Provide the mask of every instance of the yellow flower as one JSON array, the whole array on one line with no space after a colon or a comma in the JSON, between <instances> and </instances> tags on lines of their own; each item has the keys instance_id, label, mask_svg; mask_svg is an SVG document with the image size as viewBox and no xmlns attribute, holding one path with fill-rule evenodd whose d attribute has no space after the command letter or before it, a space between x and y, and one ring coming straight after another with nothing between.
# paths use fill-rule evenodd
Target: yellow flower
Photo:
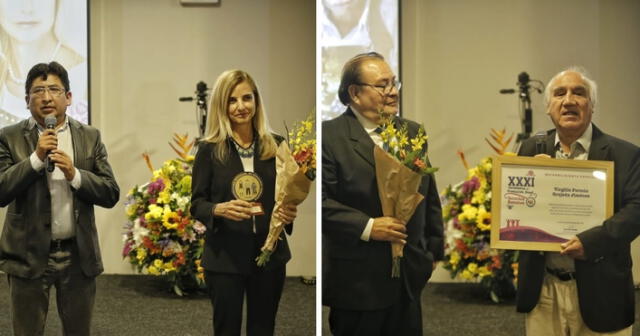
<instances>
[{"instance_id":1,"label":"yellow flower","mask_svg":"<svg viewBox=\"0 0 640 336\"><path fill-rule=\"evenodd\" d=\"M424 140L423 140L419 138L414 138L410 140L412 147L411 146L412 151L417 151L422 150L424 144Z\"/></svg>"},{"instance_id":2,"label":"yellow flower","mask_svg":"<svg viewBox=\"0 0 640 336\"><path fill-rule=\"evenodd\" d=\"M457 251L453 251L450 255L449 262L452 265L457 265L460 260L460 255Z\"/></svg>"},{"instance_id":3,"label":"yellow flower","mask_svg":"<svg viewBox=\"0 0 640 336\"><path fill-rule=\"evenodd\" d=\"M163 265L163 263L161 259L155 259L153 262L153 266L154 266L159 269L162 269Z\"/></svg>"},{"instance_id":4,"label":"yellow flower","mask_svg":"<svg viewBox=\"0 0 640 336\"><path fill-rule=\"evenodd\" d=\"M129 205L126 210L126 213L128 217L131 217L135 215L137 210L137 204L134 203L134 204Z\"/></svg>"},{"instance_id":5,"label":"yellow flower","mask_svg":"<svg viewBox=\"0 0 640 336\"><path fill-rule=\"evenodd\" d=\"M471 179L472 177L476 176L480 178L481 178L482 174L480 174L478 167L473 167L468 170L468 174L467 179Z\"/></svg>"},{"instance_id":6,"label":"yellow flower","mask_svg":"<svg viewBox=\"0 0 640 336\"><path fill-rule=\"evenodd\" d=\"M145 219L148 221L156 221L161 219L162 217L163 208L155 204L150 204L148 207L148 211L145 215Z\"/></svg>"},{"instance_id":7,"label":"yellow flower","mask_svg":"<svg viewBox=\"0 0 640 336\"><path fill-rule=\"evenodd\" d=\"M302 121L301 123L305 132L311 132L312 128L312 122L307 120L308 121Z\"/></svg>"},{"instance_id":8,"label":"yellow flower","mask_svg":"<svg viewBox=\"0 0 640 336\"><path fill-rule=\"evenodd\" d=\"M486 195L482 187L478 188L480 189L474 191L473 194L471 201L471 203L476 204L482 204L485 202L486 196L485 198Z\"/></svg>"},{"instance_id":9,"label":"yellow flower","mask_svg":"<svg viewBox=\"0 0 640 336\"><path fill-rule=\"evenodd\" d=\"M483 169L487 172L491 171L492 167L492 161L487 159L482 163Z\"/></svg>"},{"instance_id":10,"label":"yellow flower","mask_svg":"<svg viewBox=\"0 0 640 336\"><path fill-rule=\"evenodd\" d=\"M142 261L147 255L146 250L143 248L137 248L136 251L136 258L138 261Z\"/></svg>"},{"instance_id":11,"label":"yellow flower","mask_svg":"<svg viewBox=\"0 0 640 336\"><path fill-rule=\"evenodd\" d=\"M461 221L475 221L478 212L478 208L477 208L470 204L464 204L462 207L462 211L463 212L458 215L458 220Z\"/></svg>"},{"instance_id":12,"label":"yellow flower","mask_svg":"<svg viewBox=\"0 0 640 336\"><path fill-rule=\"evenodd\" d=\"M162 170L160 169L153 171L153 178L151 179L155 180L161 177L162 177Z\"/></svg>"},{"instance_id":13,"label":"yellow flower","mask_svg":"<svg viewBox=\"0 0 640 336\"><path fill-rule=\"evenodd\" d=\"M389 143L389 147L390 149L394 149L394 152L396 148L397 150L398 144L398 140L397 142L396 138L393 138Z\"/></svg>"},{"instance_id":14,"label":"yellow flower","mask_svg":"<svg viewBox=\"0 0 640 336\"><path fill-rule=\"evenodd\" d=\"M177 270L176 269L173 264L174 263L170 261L165 263L164 264L164 268L165 272L169 272Z\"/></svg>"},{"instance_id":15,"label":"yellow flower","mask_svg":"<svg viewBox=\"0 0 640 336\"><path fill-rule=\"evenodd\" d=\"M156 275L160 275L160 274L159 270L155 267L153 266L149 266L147 269L149 274Z\"/></svg>"},{"instance_id":16,"label":"yellow flower","mask_svg":"<svg viewBox=\"0 0 640 336\"><path fill-rule=\"evenodd\" d=\"M181 192L184 193L190 193L192 184L192 176L190 175L185 175L181 180L179 183L181 187Z\"/></svg>"},{"instance_id":17,"label":"yellow flower","mask_svg":"<svg viewBox=\"0 0 640 336\"><path fill-rule=\"evenodd\" d=\"M406 134L403 134L399 136L398 144L401 148L407 145L408 143L408 138Z\"/></svg>"},{"instance_id":18,"label":"yellow flower","mask_svg":"<svg viewBox=\"0 0 640 336\"><path fill-rule=\"evenodd\" d=\"M467 269L464 270L460 273L462 274L460 274L463 279L465 279L469 280L473 278L473 273L472 273Z\"/></svg>"},{"instance_id":19,"label":"yellow flower","mask_svg":"<svg viewBox=\"0 0 640 336\"><path fill-rule=\"evenodd\" d=\"M473 263L473 262L468 264L467 269L472 273L476 273L478 268L478 267L477 263Z\"/></svg>"},{"instance_id":20,"label":"yellow flower","mask_svg":"<svg viewBox=\"0 0 640 336\"><path fill-rule=\"evenodd\" d=\"M485 219L491 220L491 213L486 211L486 209L484 206L480 206L478 210L476 221L476 224L478 228L482 231L487 231L491 228L490 224L485 224Z\"/></svg>"},{"instance_id":21,"label":"yellow flower","mask_svg":"<svg viewBox=\"0 0 640 336\"><path fill-rule=\"evenodd\" d=\"M477 269L477 272L480 277L483 277L492 275L492 271L490 270L489 270L488 266L482 266Z\"/></svg>"},{"instance_id":22,"label":"yellow flower","mask_svg":"<svg viewBox=\"0 0 640 336\"><path fill-rule=\"evenodd\" d=\"M170 207L166 206L164 210L164 212L162 216L163 226L168 229L177 229L180 219L179 215L175 212L171 211Z\"/></svg>"},{"instance_id":23,"label":"yellow flower","mask_svg":"<svg viewBox=\"0 0 640 336\"><path fill-rule=\"evenodd\" d=\"M397 135L397 131L392 123L388 123L383 127L383 131L381 133L381 137L384 139L389 139L393 138Z\"/></svg>"},{"instance_id":24,"label":"yellow flower","mask_svg":"<svg viewBox=\"0 0 640 336\"><path fill-rule=\"evenodd\" d=\"M170 198L171 194L169 188L167 188L165 187L158 195L157 201L158 203L167 204L170 202Z\"/></svg>"}]
</instances>

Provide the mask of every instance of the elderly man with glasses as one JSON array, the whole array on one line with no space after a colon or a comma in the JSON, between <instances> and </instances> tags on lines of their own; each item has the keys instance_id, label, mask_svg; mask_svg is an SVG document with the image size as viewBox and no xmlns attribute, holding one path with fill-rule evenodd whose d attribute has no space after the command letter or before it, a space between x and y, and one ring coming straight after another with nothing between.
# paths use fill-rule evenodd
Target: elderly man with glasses
<instances>
[{"instance_id":1,"label":"elderly man with glasses","mask_svg":"<svg viewBox=\"0 0 640 336\"><path fill-rule=\"evenodd\" d=\"M439 197L433 176L425 175L418 191L426 197L418 206L413 216L406 224L396 218L383 216L377 186L373 153L374 145L382 146L382 140L378 130L385 116L394 116L398 113L400 84L382 56L378 52L356 55L345 64L338 93L341 102L348 107L342 115L323 123L322 166L323 300L323 304L330 307L329 324L333 335L422 335L422 328L420 295L437 261L443 258L443 229ZM405 244L399 279L391 277L392 261L390 242ZM409 134L416 134L420 125L416 123L395 116L394 123L407 123Z\"/></svg>"},{"instance_id":2,"label":"elderly man with glasses","mask_svg":"<svg viewBox=\"0 0 640 336\"><path fill-rule=\"evenodd\" d=\"M72 100L67 71L57 62L37 64L29 71L25 85L27 105L32 117L0 130L0 206L8 206L0 241L0 269L8 275L11 312L14 335L43 335L48 308L50 287L55 287L58 312L62 323L63 335L89 335L92 310L96 291L95 277L103 271L95 222L94 205L113 207L119 199L119 188L115 180L98 130L67 117L66 111Z\"/></svg>"}]
</instances>

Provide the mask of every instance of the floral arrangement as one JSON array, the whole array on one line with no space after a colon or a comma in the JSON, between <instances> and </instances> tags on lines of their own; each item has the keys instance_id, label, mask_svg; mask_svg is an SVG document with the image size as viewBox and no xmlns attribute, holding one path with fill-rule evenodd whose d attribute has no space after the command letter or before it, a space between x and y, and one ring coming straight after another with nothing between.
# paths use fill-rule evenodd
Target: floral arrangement
<instances>
[{"instance_id":1,"label":"floral arrangement","mask_svg":"<svg viewBox=\"0 0 640 336\"><path fill-rule=\"evenodd\" d=\"M424 198L418 191L422 180L422 176L436 172L438 168L431 167L427 154L426 147L427 137L424 127L420 126L417 134L413 137L409 137L407 123L397 128L392 117L383 117L383 123L381 129L382 148L374 146L374 155L377 184L383 215L394 217L406 223L413 215L417 207ZM400 278L400 266L404 245L397 243L391 243L392 261L391 278Z\"/></svg>"},{"instance_id":2,"label":"floral arrangement","mask_svg":"<svg viewBox=\"0 0 640 336\"><path fill-rule=\"evenodd\" d=\"M278 208L284 204L293 204L298 205L304 201L308 195L310 186L316 175L316 144L314 123L315 112L305 120L297 123L292 131L287 130L288 140L281 143L276 152L276 168L275 203L268 235L261 249L260 255L256 259L257 266L265 266L276 247L285 224L279 219L274 216Z\"/></svg>"},{"instance_id":3,"label":"floral arrangement","mask_svg":"<svg viewBox=\"0 0 640 336\"><path fill-rule=\"evenodd\" d=\"M446 227L445 233L446 241L444 266L450 273L452 278L460 278L466 280L478 280L486 289L493 302L500 302L515 295L515 284L518 274L518 251L490 249L491 210L491 185L492 161L490 157L485 158L475 167L469 168L462 152L458 152L468 173L464 181L454 186L448 186L443 193L444 202L443 209L443 217ZM507 132L492 130L491 136L496 143L495 145L485 138L491 147L500 155L512 154L505 151L514 136L505 139Z\"/></svg>"},{"instance_id":4,"label":"floral arrangement","mask_svg":"<svg viewBox=\"0 0 640 336\"><path fill-rule=\"evenodd\" d=\"M314 180L316 173L316 140L314 127L315 119L315 112L305 120L295 124L293 130L287 132L287 142L292 155L302 172L308 176L310 180Z\"/></svg>"},{"instance_id":5,"label":"floral arrangement","mask_svg":"<svg viewBox=\"0 0 640 336\"><path fill-rule=\"evenodd\" d=\"M137 268L137 272L166 277L177 295L182 296L185 290L204 287L204 271L200 264L200 260L203 249L205 226L192 218L190 213L191 199L191 176L194 157L188 154L195 142L188 143L188 136L175 134L173 139L176 145L170 144L179 157L166 161L160 169L153 170L148 154L142 154L152 174L150 182L140 186L136 186L129 191L125 208L127 221L124 227L124 247L122 252L123 258L129 258L130 263Z\"/></svg>"},{"instance_id":6,"label":"floral arrangement","mask_svg":"<svg viewBox=\"0 0 640 336\"><path fill-rule=\"evenodd\" d=\"M423 126L421 125L416 136L411 139L408 135L408 128L406 123L397 129L392 120L387 118L383 123L382 130L380 134L385 148L387 152L405 166L413 171L423 175L435 173L438 169L430 166L427 152L423 149L428 139Z\"/></svg>"}]
</instances>

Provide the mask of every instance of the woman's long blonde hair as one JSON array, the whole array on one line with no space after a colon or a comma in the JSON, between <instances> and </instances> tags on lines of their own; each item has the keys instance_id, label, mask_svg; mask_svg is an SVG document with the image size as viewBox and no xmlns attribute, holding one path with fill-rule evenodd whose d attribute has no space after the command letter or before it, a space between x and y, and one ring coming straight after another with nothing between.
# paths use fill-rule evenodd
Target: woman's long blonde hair
<instances>
[{"instance_id":1,"label":"woman's long blonde hair","mask_svg":"<svg viewBox=\"0 0 640 336\"><path fill-rule=\"evenodd\" d=\"M215 158L223 162L228 158L229 151L228 138L232 136L231 124L228 115L229 98L234 88L240 83L245 82L251 87L255 100L255 113L252 120L253 129L257 134L259 145L260 154L259 159L264 160L275 156L277 146L274 138L270 131L262 100L255 82L249 74L241 70L227 70L220 75L217 79L213 90L209 104L209 116L206 135L203 141L219 144L214 154Z\"/></svg>"}]
</instances>

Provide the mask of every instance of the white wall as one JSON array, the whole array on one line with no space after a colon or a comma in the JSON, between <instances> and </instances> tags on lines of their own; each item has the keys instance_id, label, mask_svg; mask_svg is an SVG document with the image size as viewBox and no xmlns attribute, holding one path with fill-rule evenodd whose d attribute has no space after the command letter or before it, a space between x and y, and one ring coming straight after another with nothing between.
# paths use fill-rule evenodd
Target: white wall
<instances>
[{"instance_id":1,"label":"white wall","mask_svg":"<svg viewBox=\"0 0 640 336\"><path fill-rule=\"evenodd\" d=\"M512 1L508 0L461 1L431 0L404 0L402 4L402 49L403 113L407 118L423 122L430 136L430 153L432 162L441 169L436 175L440 190L465 178L466 173L455 152L460 148L464 151L470 165L493 153L484 140L491 128L500 129L505 128L512 133L521 132L517 96L497 94L500 88L514 88L519 73L526 70L532 78L547 82L554 74L571 65L584 65L599 85L599 101L593 121L603 130L640 146L640 113L640 64L637 60L640 55L640 1L568 0L563 1L543 0ZM534 132L553 127L545 113L541 95L532 92ZM434 281L450 281L448 273L440 268L433 278ZM640 261L640 248L634 243L634 258ZM640 269L635 267L635 279L640 280Z\"/></svg>"},{"instance_id":2,"label":"white wall","mask_svg":"<svg viewBox=\"0 0 640 336\"><path fill-rule=\"evenodd\" d=\"M248 71L260 86L271 124L277 132L284 134L283 120L290 125L295 121L304 119L313 109L315 102L315 10L313 1L283 0L228 0L215 7L181 7L178 0L92 0L90 4L91 40L91 94L92 124L100 129L121 191L121 201L112 209L97 208L96 218L106 273L133 273L131 266L121 255L125 195L134 185L146 183L151 175L140 155L146 151L150 153L155 169L175 155L168 145L174 132L198 136L194 113L195 103L178 103L178 97L192 95L198 80L204 80L211 88L216 77L225 69L238 68ZM288 275L315 275L315 186L308 200L300 206L290 242L293 258L288 265ZM0 209L0 230L3 224L5 209Z\"/></svg>"}]
</instances>

